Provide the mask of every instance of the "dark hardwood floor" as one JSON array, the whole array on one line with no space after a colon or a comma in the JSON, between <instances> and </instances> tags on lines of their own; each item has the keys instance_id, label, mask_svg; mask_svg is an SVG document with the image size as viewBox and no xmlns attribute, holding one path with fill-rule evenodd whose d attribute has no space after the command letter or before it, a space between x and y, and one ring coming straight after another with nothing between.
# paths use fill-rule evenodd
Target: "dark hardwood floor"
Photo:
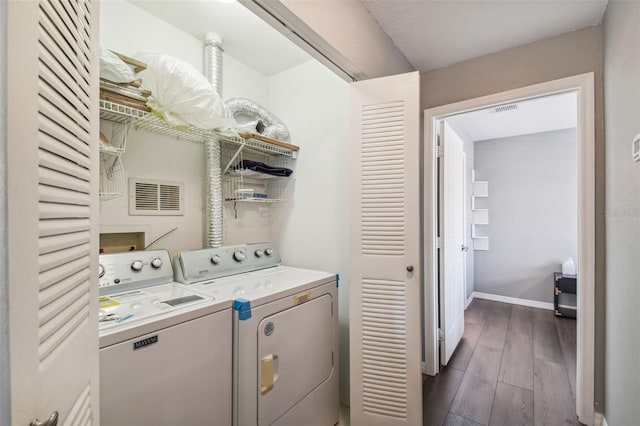
<instances>
[{"instance_id":1,"label":"dark hardwood floor","mask_svg":"<svg viewBox=\"0 0 640 426\"><path fill-rule=\"evenodd\" d=\"M556 317L551 311L478 299L474 299L465 313L465 333L449 364L435 377L425 376L423 387L423 411L424 425L447 426L485 425L506 426L529 425L579 425L575 413L576 335L576 320Z\"/></svg>"}]
</instances>

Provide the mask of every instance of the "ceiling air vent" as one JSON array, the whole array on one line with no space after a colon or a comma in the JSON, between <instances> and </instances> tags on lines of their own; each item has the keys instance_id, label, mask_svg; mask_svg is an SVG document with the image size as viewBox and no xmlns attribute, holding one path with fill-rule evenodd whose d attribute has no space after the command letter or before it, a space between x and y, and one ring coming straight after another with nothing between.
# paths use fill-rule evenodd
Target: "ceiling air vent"
<instances>
[{"instance_id":1,"label":"ceiling air vent","mask_svg":"<svg viewBox=\"0 0 640 426\"><path fill-rule=\"evenodd\" d=\"M135 178L129 178L129 215L183 215L183 184L181 183Z\"/></svg>"},{"instance_id":2,"label":"ceiling air vent","mask_svg":"<svg viewBox=\"0 0 640 426\"><path fill-rule=\"evenodd\" d=\"M519 105L515 104L506 104L508 105L504 105L491 109L492 114L493 113L499 113L504 112L517 110Z\"/></svg>"}]
</instances>

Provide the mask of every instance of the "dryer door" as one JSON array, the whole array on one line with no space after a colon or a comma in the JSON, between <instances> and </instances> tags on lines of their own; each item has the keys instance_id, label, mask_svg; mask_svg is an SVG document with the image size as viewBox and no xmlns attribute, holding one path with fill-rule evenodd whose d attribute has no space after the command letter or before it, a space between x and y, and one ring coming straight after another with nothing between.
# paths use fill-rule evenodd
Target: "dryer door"
<instances>
[{"instance_id":1,"label":"dryer door","mask_svg":"<svg viewBox=\"0 0 640 426\"><path fill-rule=\"evenodd\" d=\"M333 368L333 358L332 301L330 295L324 295L265 318L260 323L258 329L258 425L270 425L315 390L331 376Z\"/></svg>"}]
</instances>

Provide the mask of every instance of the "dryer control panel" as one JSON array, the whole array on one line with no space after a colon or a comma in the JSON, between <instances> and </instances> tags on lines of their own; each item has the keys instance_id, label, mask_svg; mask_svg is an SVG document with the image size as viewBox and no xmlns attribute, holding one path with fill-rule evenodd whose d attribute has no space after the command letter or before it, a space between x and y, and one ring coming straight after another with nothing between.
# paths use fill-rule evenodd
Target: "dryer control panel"
<instances>
[{"instance_id":1,"label":"dryer control panel","mask_svg":"<svg viewBox=\"0 0 640 426\"><path fill-rule=\"evenodd\" d=\"M272 243L255 243L243 245L229 246L181 252L175 264L176 276L176 281L187 283L193 283L267 268L279 265L281 261L279 253Z\"/></svg>"},{"instance_id":2,"label":"dryer control panel","mask_svg":"<svg viewBox=\"0 0 640 426\"><path fill-rule=\"evenodd\" d=\"M120 253L104 254L99 256L99 286L101 295L129 289L132 289L173 282L173 269L169 253L165 250L153 250L151 251L136 251Z\"/></svg>"}]
</instances>

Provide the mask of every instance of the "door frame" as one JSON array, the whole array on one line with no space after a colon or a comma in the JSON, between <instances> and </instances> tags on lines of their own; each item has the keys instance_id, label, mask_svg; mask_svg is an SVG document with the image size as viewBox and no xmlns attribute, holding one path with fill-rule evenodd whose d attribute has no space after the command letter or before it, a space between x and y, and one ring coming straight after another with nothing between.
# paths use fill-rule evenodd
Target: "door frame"
<instances>
[{"instance_id":1,"label":"door frame","mask_svg":"<svg viewBox=\"0 0 640 426\"><path fill-rule=\"evenodd\" d=\"M439 370L438 347L438 314L437 211L437 121L449 116L504 104L566 92L576 92L578 96L577 152L578 162L578 265L578 280L580 287L577 296L578 319L577 324L576 411L579 419L583 424L592 425L594 420L595 334L595 113L594 72L573 76L428 109L424 110L424 177L423 186L424 208L424 302L425 310L424 326L425 374L436 375Z\"/></svg>"},{"instance_id":2,"label":"door frame","mask_svg":"<svg viewBox=\"0 0 640 426\"><path fill-rule=\"evenodd\" d=\"M469 221L467 205L468 188L467 181L468 177L467 172L467 154L464 150L464 145L463 148L463 183L462 192L464 209L463 210L463 243L467 248L466 252L463 249L463 304L465 311L467 307L467 302L468 297L467 295L468 291L468 252L469 246L467 246L468 240L468 219Z\"/></svg>"},{"instance_id":3,"label":"door frame","mask_svg":"<svg viewBox=\"0 0 640 426\"><path fill-rule=\"evenodd\" d=\"M9 342L8 327L8 294L9 290L7 248L8 243L7 232L7 210L8 206L6 181L7 159L7 148L6 115L7 106L6 95L6 72L1 72L0 77L0 130L0 167L1 172L0 179L0 310L0 424L11 424L10 415L11 396L10 392L8 346ZM0 69L7 71L7 36L0 38ZM7 2L0 2L0 26L6 29L7 21Z\"/></svg>"}]
</instances>

